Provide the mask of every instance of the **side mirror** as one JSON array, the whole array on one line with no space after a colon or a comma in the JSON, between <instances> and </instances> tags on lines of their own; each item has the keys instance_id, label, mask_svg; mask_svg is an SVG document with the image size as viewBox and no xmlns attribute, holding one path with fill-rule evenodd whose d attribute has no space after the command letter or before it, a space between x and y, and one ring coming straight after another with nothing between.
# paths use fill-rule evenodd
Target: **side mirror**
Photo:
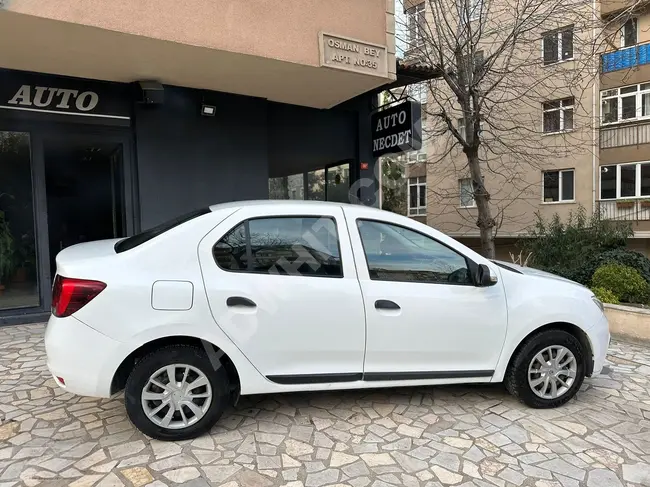
<instances>
[{"instance_id":1,"label":"side mirror","mask_svg":"<svg viewBox=\"0 0 650 487\"><path fill-rule=\"evenodd\" d=\"M488 266L484 264L479 264L477 272L477 277L476 282L478 287L485 287L494 285L497 281L497 277L490 274L490 270Z\"/></svg>"}]
</instances>

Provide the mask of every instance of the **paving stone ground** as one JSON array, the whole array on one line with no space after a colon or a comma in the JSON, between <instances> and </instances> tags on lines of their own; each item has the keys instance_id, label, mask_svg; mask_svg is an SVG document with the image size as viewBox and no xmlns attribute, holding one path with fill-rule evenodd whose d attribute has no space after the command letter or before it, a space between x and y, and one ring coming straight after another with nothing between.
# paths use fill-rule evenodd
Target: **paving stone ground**
<instances>
[{"instance_id":1,"label":"paving stone ground","mask_svg":"<svg viewBox=\"0 0 650 487\"><path fill-rule=\"evenodd\" d=\"M604 374L587 380L576 401L554 410L530 410L513 399L498 385L413 388L243 397L238 406L227 413L210 434L193 441L170 443L151 441L129 424L121 398L110 400L75 397L58 389L48 374L45 363L42 324L0 328L0 486L139 487L187 486L304 487L339 486L365 487L518 486L549 487L624 487L650 486L650 348L613 342Z\"/></svg>"}]
</instances>

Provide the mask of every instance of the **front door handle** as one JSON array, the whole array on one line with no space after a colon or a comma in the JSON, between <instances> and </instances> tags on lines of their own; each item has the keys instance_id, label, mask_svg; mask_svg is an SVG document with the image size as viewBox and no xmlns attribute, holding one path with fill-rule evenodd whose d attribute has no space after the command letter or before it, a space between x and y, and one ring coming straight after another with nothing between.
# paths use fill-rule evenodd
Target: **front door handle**
<instances>
[{"instance_id":1,"label":"front door handle","mask_svg":"<svg viewBox=\"0 0 650 487\"><path fill-rule=\"evenodd\" d=\"M247 298L239 296L235 296L227 298L226 303L228 307L246 307L255 308L257 303Z\"/></svg>"},{"instance_id":2,"label":"front door handle","mask_svg":"<svg viewBox=\"0 0 650 487\"><path fill-rule=\"evenodd\" d=\"M388 300L377 300L375 303L375 308L377 309L390 310L397 310L401 309L399 305L396 303L392 301Z\"/></svg>"}]
</instances>

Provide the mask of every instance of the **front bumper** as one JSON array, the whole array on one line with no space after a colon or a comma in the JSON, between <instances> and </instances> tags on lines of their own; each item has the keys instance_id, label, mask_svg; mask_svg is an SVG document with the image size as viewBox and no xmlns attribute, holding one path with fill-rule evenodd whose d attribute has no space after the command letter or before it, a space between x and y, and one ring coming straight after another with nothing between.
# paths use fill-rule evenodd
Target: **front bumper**
<instances>
[{"instance_id":1,"label":"front bumper","mask_svg":"<svg viewBox=\"0 0 650 487\"><path fill-rule=\"evenodd\" d=\"M114 363L115 354L119 347L120 343L96 331L72 316L64 318L57 318L52 316L48 322L45 334L45 345L47 356L47 365L57 384L69 392L79 395L110 398L110 392L113 375L110 364ZM65 384L59 382L58 377L64 378Z\"/></svg>"},{"instance_id":2,"label":"front bumper","mask_svg":"<svg viewBox=\"0 0 650 487\"><path fill-rule=\"evenodd\" d=\"M598 375L602 370L605 362L611 339L610 335L609 326L606 316L603 313L601 320L588 330L587 334L588 334L592 347L594 366L592 376Z\"/></svg>"}]
</instances>

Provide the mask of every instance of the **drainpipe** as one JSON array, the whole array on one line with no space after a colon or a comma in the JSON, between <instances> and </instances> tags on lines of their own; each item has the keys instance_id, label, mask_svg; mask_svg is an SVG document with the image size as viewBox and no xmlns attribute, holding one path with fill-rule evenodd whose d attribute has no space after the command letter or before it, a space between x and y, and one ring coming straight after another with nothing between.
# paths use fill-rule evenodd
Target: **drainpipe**
<instances>
[{"instance_id":1,"label":"drainpipe","mask_svg":"<svg viewBox=\"0 0 650 487\"><path fill-rule=\"evenodd\" d=\"M597 124L599 120L597 113L596 97L598 93L596 89L596 84L599 80L599 52L594 58L594 76L592 86L592 138L593 142L592 159L592 213L595 213L596 209L597 189L598 179L596 151L599 151L599 144L597 128ZM597 11L597 0L592 0L592 13L593 17L592 38L592 42L596 42L597 24L599 19Z\"/></svg>"}]
</instances>

